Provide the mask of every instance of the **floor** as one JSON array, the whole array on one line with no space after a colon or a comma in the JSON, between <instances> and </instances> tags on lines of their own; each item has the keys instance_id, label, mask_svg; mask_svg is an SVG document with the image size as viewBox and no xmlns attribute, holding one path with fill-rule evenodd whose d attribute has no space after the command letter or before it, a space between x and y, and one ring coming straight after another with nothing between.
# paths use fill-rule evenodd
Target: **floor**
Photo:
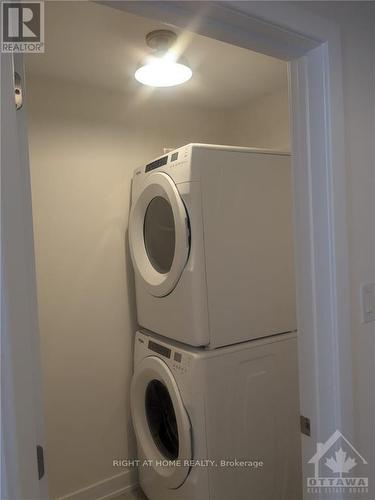
<instances>
[{"instance_id":1,"label":"floor","mask_svg":"<svg viewBox=\"0 0 375 500\"><path fill-rule=\"evenodd\" d=\"M113 499L114 500L147 500L147 498L140 489L138 489L127 493L125 493Z\"/></svg>"}]
</instances>

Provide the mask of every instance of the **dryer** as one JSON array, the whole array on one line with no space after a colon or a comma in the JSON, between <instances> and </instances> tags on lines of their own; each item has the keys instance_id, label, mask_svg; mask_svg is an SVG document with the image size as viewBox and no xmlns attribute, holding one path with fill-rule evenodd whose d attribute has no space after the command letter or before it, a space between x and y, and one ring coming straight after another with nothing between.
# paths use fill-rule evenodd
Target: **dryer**
<instances>
[{"instance_id":1,"label":"dryer","mask_svg":"<svg viewBox=\"0 0 375 500\"><path fill-rule=\"evenodd\" d=\"M294 330L296 326L293 251L292 191L290 155L280 152L199 144L189 144L163 156L136 170L134 174L132 188L132 203L129 222L129 244L135 275L137 314L140 327L193 346L207 346L214 348Z\"/></svg>"},{"instance_id":2,"label":"dryer","mask_svg":"<svg viewBox=\"0 0 375 500\"><path fill-rule=\"evenodd\" d=\"M135 342L134 374L131 385L131 411L137 441L140 484L149 500L244 500L298 500L302 499L301 482L301 469L296 334L291 333L212 350L191 347L138 331Z\"/></svg>"}]
</instances>

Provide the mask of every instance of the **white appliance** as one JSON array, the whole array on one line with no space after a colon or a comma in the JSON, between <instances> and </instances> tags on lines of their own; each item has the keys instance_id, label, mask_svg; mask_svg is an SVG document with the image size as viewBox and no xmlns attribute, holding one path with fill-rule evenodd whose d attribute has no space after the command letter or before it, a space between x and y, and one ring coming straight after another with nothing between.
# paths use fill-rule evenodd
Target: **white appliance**
<instances>
[{"instance_id":1,"label":"white appliance","mask_svg":"<svg viewBox=\"0 0 375 500\"><path fill-rule=\"evenodd\" d=\"M195 346L219 347L253 339L295 330L296 324L293 254L292 191L290 155L271 151L199 144L189 144L165 155L136 170L133 177L131 210L129 224L129 243L135 273L137 313L140 326L167 337Z\"/></svg>"},{"instance_id":2,"label":"white appliance","mask_svg":"<svg viewBox=\"0 0 375 500\"><path fill-rule=\"evenodd\" d=\"M135 370L131 386L131 408L138 449L140 485L150 500L302 500L301 484L298 389L296 333L289 333L214 350L190 347L150 334L137 332L135 342Z\"/></svg>"}]
</instances>

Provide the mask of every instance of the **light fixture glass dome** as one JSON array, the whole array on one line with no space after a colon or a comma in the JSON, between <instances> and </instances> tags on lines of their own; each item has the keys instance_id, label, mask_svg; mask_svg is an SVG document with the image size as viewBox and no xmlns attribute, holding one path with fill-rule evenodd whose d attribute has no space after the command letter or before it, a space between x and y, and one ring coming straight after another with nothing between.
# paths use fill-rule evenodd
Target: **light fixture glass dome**
<instances>
[{"instance_id":1,"label":"light fixture glass dome","mask_svg":"<svg viewBox=\"0 0 375 500\"><path fill-rule=\"evenodd\" d=\"M192 71L185 60L175 54L173 49L177 38L176 34L169 30L156 30L146 35L146 43L153 51L153 55L140 66L135 73L136 80L145 85L155 87L169 87L179 85L189 80L192 76Z\"/></svg>"},{"instance_id":2,"label":"light fixture glass dome","mask_svg":"<svg viewBox=\"0 0 375 500\"><path fill-rule=\"evenodd\" d=\"M182 60L176 61L165 57L155 57L148 61L135 72L135 76L136 80L145 85L156 87L167 87L179 85L189 80L192 75L192 70Z\"/></svg>"}]
</instances>

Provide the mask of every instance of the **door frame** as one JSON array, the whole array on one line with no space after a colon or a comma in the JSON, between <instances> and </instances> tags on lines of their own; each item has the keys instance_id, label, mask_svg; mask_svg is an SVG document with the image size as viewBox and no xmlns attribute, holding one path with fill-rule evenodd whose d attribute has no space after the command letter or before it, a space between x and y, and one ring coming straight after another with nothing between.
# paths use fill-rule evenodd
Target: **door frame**
<instances>
[{"instance_id":1,"label":"door frame","mask_svg":"<svg viewBox=\"0 0 375 500\"><path fill-rule=\"evenodd\" d=\"M324 442L338 428L350 439L353 435L353 403L349 281L346 179L344 133L344 104L340 29L338 25L312 13L301 2L237 1L205 2L146 1L140 2L104 2L115 8L162 21L216 39L288 61L289 71L289 94L293 159L297 304L299 339L300 412L311 419L311 437L302 436L303 481L312 474L308 460L315 454L317 442Z\"/></svg>"},{"instance_id":2,"label":"door frame","mask_svg":"<svg viewBox=\"0 0 375 500\"><path fill-rule=\"evenodd\" d=\"M346 212L346 189L342 65L339 26L312 13L298 2L173 2L145 1L141 2L102 2L109 6L156 19L217 39L289 61L290 108L292 121L293 165L295 193L295 224L300 370L301 413L312 419L311 437L302 437L304 478L312 474L307 461L314 454L317 441L325 441L334 430L339 429L350 439L353 432L352 373L349 300L348 247ZM14 291L15 286L26 282L31 305L25 315L35 319L36 310L35 291L35 276L15 276L16 282L7 282L2 279L2 291L9 300L18 301ZM31 216L30 186L25 190L20 189L20 180L15 179L15 184L2 185L24 208L20 216L27 228ZM17 417L28 408L20 392L12 391L13 399L9 405ZM7 471L6 478L11 480L11 472L17 476L19 485L26 484L27 476L15 459L12 471ZM23 236L30 251L24 258L33 266L32 231L26 231ZM21 372L31 377L39 362L35 357L22 366ZM16 354L9 359L10 371L9 385L17 378L14 368L20 361ZM21 437L15 433L14 450L22 448ZM28 161L26 156L20 160L28 178ZM11 330L8 324L4 324L4 338L10 338ZM17 251L19 240L15 239L7 243ZM2 259L2 271L6 275L8 263ZM28 434L37 432L29 424ZM41 415L34 420L41 427ZM9 421L5 433L14 426ZM10 306L5 303L5 317ZM13 224L14 218L10 217L8 223ZM10 76L2 72L2 78Z\"/></svg>"},{"instance_id":3,"label":"door frame","mask_svg":"<svg viewBox=\"0 0 375 500\"><path fill-rule=\"evenodd\" d=\"M39 480L38 473L37 446L45 449L44 436L40 350L38 330L38 318L30 174L29 163L23 58L21 54L1 53L1 249L1 446L2 451L1 464L1 483L0 498L40 500L48 500L47 470ZM23 106L17 111L15 106L14 71L20 76L23 96Z\"/></svg>"}]
</instances>

